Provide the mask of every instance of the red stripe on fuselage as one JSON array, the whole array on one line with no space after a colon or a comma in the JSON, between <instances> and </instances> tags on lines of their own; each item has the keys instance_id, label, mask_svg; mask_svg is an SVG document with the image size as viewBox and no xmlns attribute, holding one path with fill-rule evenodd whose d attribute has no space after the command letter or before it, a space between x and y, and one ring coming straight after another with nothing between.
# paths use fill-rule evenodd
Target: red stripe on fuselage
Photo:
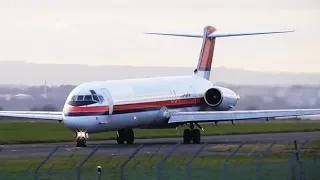
<instances>
[{"instance_id":1,"label":"red stripe on fuselage","mask_svg":"<svg viewBox=\"0 0 320 180\"><path fill-rule=\"evenodd\" d=\"M113 110L114 112L119 111L128 110L132 110L150 108L168 106L168 107L172 106L181 105L192 105L194 104L195 106L200 103L200 98L196 98L192 99L188 99L168 100L163 101L145 102L129 104L126 104L114 105ZM107 106L102 106L82 107L76 107L70 106L64 111L68 114L69 113L89 113L93 112L102 113L109 111L109 107Z\"/></svg>"},{"instance_id":2,"label":"red stripe on fuselage","mask_svg":"<svg viewBox=\"0 0 320 180\"><path fill-rule=\"evenodd\" d=\"M109 111L109 107L107 106L100 106L84 107L77 107L69 106L67 110L70 113L77 113L92 112L102 112Z\"/></svg>"},{"instance_id":3,"label":"red stripe on fuselage","mask_svg":"<svg viewBox=\"0 0 320 180\"><path fill-rule=\"evenodd\" d=\"M186 105L195 104L201 101L199 100L201 99L180 99L176 100L168 100L164 101L146 102L132 104L128 104L116 105L114 107L114 111L121 110L128 110L139 109L157 107L169 106L178 105Z\"/></svg>"}]
</instances>

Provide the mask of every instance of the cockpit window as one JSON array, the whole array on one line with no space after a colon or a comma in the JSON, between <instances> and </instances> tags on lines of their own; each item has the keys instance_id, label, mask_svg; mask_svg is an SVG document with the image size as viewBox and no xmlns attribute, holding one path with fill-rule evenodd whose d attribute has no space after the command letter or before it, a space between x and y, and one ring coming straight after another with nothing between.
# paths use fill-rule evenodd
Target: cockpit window
<instances>
[{"instance_id":1,"label":"cockpit window","mask_svg":"<svg viewBox=\"0 0 320 180\"><path fill-rule=\"evenodd\" d=\"M84 97L83 95L79 95L77 98L77 101L82 101Z\"/></svg>"},{"instance_id":2,"label":"cockpit window","mask_svg":"<svg viewBox=\"0 0 320 180\"><path fill-rule=\"evenodd\" d=\"M71 101L76 101L77 97L78 96L72 96Z\"/></svg>"},{"instance_id":3,"label":"cockpit window","mask_svg":"<svg viewBox=\"0 0 320 180\"><path fill-rule=\"evenodd\" d=\"M69 105L76 106L80 106L89 105L97 103L101 103L105 100L104 99L102 95L97 95L93 90L94 93L91 92L93 91L90 91L92 94L90 95L76 95L72 97L68 103Z\"/></svg>"},{"instance_id":4,"label":"cockpit window","mask_svg":"<svg viewBox=\"0 0 320 180\"><path fill-rule=\"evenodd\" d=\"M102 103L104 100L103 96L99 95L99 98Z\"/></svg>"},{"instance_id":5,"label":"cockpit window","mask_svg":"<svg viewBox=\"0 0 320 180\"><path fill-rule=\"evenodd\" d=\"M99 99L97 95L93 95L93 100L97 102L99 102ZM102 101L101 100L101 102L102 102Z\"/></svg>"},{"instance_id":6,"label":"cockpit window","mask_svg":"<svg viewBox=\"0 0 320 180\"><path fill-rule=\"evenodd\" d=\"M87 95L84 97L84 101L92 101L92 95Z\"/></svg>"}]
</instances>

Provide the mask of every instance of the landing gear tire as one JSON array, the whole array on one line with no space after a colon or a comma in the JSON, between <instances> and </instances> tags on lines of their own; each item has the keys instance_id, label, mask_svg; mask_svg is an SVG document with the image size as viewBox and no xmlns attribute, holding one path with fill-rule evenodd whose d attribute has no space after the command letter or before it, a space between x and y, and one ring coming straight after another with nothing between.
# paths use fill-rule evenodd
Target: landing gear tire
<instances>
[{"instance_id":1,"label":"landing gear tire","mask_svg":"<svg viewBox=\"0 0 320 180\"><path fill-rule=\"evenodd\" d=\"M76 147L87 147L86 143L86 139L77 139L77 142Z\"/></svg>"},{"instance_id":2,"label":"landing gear tire","mask_svg":"<svg viewBox=\"0 0 320 180\"><path fill-rule=\"evenodd\" d=\"M194 144L199 144L201 139L201 134L199 129L189 130L191 129L186 129L184 130L183 139L183 143L186 144L190 144L191 139L192 140Z\"/></svg>"},{"instance_id":3,"label":"landing gear tire","mask_svg":"<svg viewBox=\"0 0 320 180\"><path fill-rule=\"evenodd\" d=\"M192 136L193 142L195 144L199 144L201 139L201 137L200 130L198 129L194 129L192 132L192 134L193 138Z\"/></svg>"},{"instance_id":4,"label":"landing gear tire","mask_svg":"<svg viewBox=\"0 0 320 180\"><path fill-rule=\"evenodd\" d=\"M128 144L133 144L134 142L134 133L132 129L127 129L129 130L118 130L117 133L117 143L120 144L124 144L125 140L127 143Z\"/></svg>"},{"instance_id":5,"label":"landing gear tire","mask_svg":"<svg viewBox=\"0 0 320 180\"><path fill-rule=\"evenodd\" d=\"M124 131L123 130L119 130L118 132L117 130L117 143L120 144L124 144L125 139L124 136Z\"/></svg>"},{"instance_id":6,"label":"landing gear tire","mask_svg":"<svg viewBox=\"0 0 320 180\"><path fill-rule=\"evenodd\" d=\"M134 133L132 129L130 129L126 131L126 140L127 144L133 144L134 142Z\"/></svg>"},{"instance_id":7,"label":"landing gear tire","mask_svg":"<svg viewBox=\"0 0 320 180\"><path fill-rule=\"evenodd\" d=\"M183 140L184 144L189 144L192 139L192 135L190 129L185 129L184 132L183 136Z\"/></svg>"}]
</instances>

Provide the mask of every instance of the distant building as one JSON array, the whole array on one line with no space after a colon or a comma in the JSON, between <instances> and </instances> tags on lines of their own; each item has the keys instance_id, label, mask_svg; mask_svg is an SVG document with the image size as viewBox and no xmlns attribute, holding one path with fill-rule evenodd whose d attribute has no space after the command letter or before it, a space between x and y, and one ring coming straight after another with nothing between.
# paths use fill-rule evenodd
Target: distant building
<instances>
[{"instance_id":1,"label":"distant building","mask_svg":"<svg viewBox=\"0 0 320 180\"><path fill-rule=\"evenodd\" d=\"M32 99L33 97L33 96L26 94L18 94L16 95L15 95L11 98L18 99L22 99L20 100L27 99Z\"/></svg>"}]
</instances>

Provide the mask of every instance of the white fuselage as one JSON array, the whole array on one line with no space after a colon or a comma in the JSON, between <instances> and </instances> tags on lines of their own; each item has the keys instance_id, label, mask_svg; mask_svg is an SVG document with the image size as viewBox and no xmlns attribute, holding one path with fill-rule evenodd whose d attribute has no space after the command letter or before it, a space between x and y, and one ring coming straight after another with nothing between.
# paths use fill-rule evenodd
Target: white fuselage
<instances>
[{"instance_id":1,"label":"white fuselage","mask_svg":"<svg viewBox=\"0 0 320 180\"><path fill-rule=\"evenodd\" d=\"M89 133L101 132L117 130L125 128L168 128L178 126L176 125L169 125L167 122L170 112L175 111L199 111L201 98L203 98L204 94L208 89L213 87L212 83L206 79L195 75L189 76L163 77L136 79L117 80L85 83L78 86L70 93L63 108L64 118L64 123L67 128L73 131L85 131ZM90 101L90 97L97 100L94 102ZM93 97L96 93L98 97Z\"/></svg>"}]
</instances>

